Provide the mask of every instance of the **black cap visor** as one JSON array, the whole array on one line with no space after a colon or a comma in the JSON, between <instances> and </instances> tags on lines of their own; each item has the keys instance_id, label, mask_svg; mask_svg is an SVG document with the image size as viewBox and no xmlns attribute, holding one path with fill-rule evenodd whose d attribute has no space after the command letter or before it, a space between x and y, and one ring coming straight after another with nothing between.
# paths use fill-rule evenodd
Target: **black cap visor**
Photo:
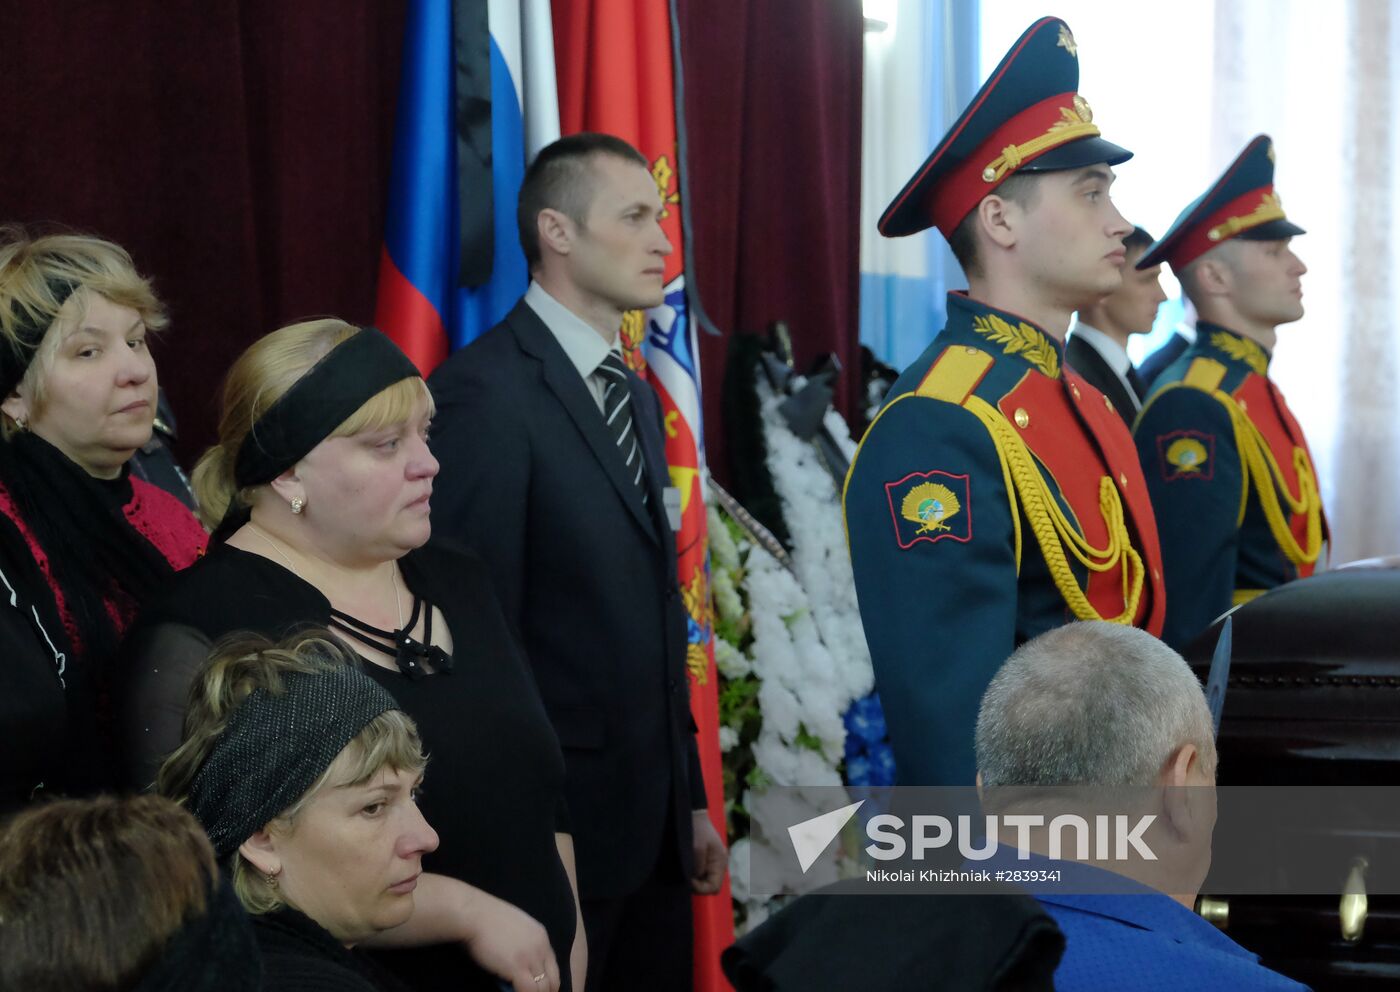
<instances>
[{"instance_id":1,"label":"black cap visor","mask_svg":"<svg viewBox=\"0 0 1400 992\"><path fill-rule=\"evenodd\" d=\"M1040 172L1061 171L1099 164L1116 165L1131 158L1133 153L1100 137L1086 137L1057 146L1019 167L1016 172Z\"/></svg>"},{"instance_id":2,"label":"black cap visor","mask_svg":"<svg viewBox=\"0 0 1400 992\"><path fill-rule=\"evenodd\" d=\"M1305 234L1305 230L1285 218L1264 223L1240 232L1235 236L1242 240L1261 241L1278 241Z\"/></svg>"}]
</instances>

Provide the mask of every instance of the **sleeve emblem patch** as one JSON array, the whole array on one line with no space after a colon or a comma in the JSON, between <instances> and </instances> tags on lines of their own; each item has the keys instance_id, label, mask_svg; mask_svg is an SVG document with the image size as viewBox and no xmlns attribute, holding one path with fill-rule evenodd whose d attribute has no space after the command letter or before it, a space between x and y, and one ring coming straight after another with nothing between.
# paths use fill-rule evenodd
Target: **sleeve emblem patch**
<instances>
[{"instance_id":1,"label":"sleeve emblem patch","mask_svg":"<svg viewBox=\"0 0 1400 992\"><path fill-rule=\"evenodd\" d=\"M1158 436L1157 443L1162 478L1168 482L1186 478L1210 481L1213 476L1215 439L1213 435L1193 430L1181 430Z\"/></svg>"},{"instance_id":2,"label":"sleeve emblem patch","mask_svg":"<svg viewBox=\"0 0 1400 992\"><path fill-rule=\"evenodd\" d=\"M903 551L922 541L933 543L947 537L965 544L972 539L969 474L957 475L935 470L927 472L915 472L885 485L897 543Z\"/></svg>"}]
</instances>

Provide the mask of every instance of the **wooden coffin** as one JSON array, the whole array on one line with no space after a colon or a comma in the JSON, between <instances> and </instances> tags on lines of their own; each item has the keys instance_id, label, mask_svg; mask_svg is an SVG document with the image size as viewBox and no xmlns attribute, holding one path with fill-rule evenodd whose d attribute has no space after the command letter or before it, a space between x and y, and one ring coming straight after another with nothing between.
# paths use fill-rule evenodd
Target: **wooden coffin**
<instances>
[{"instance_id":1,"label":"wooden coffin","mask_svg":"<svg viewBox=\"0 0 1400 992\"><path fill-rule=\"evenodd\" d=\"M1400 786L1400 560L1376 560L1367 567L1345 568L1279 587L1234 611L1233 654L1218 740L1220 785ZM1377 894L1357 898L1365 883L1365 865L1354 871L1337 870L1337 893L1324 896L1211 896L1201 910L1241 944L1261 955L1266 965L1319 989L1373 989L1379 981L1400 987L1400 896ZM1374 803L1351 818L1343 803L1327 846L1350 845L1370 860L1393 845L1400 850L1400 821L1376 817ZM1219 623L1188 648L1186 655L1204 684L1219 631Z\"/></svg>"}]
</instances>

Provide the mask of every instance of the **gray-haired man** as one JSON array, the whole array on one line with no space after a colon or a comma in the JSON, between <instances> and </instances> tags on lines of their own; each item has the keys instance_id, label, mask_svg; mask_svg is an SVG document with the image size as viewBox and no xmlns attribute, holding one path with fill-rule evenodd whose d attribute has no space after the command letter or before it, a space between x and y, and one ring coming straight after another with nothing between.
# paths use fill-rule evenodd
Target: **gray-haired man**
<instances>
[{"instance_id":1,"label":"gray-haired man","mask_svg":"<svg viewBox=\"0 0 1400 992\"><path fill-rule=\"evenodd\" d=\"M1261 966L1257 958L1191 911L1195 897L1209 867L1211 836L1215 821L1214 791L1216 752L1210 715L1199 682L1179 654L1142 630L1105 622L1082 622L1054 629L1022 645L1003 665L984 694L975 732L979 785L989 796L999 790L1023 797L1013 808L1017 814L1036 813L1039 803L1053 804L1059 787L1075 786L1080 796L1127 789L1151 804L1155 818L1149 837L1156 861L1089 860L1083 874L1105 868L1128 879L1093 894L1036 893L1066 935L1067 949L1054 978L1056 989L1301 989L1298 984ZM1029 848L1043 854L1046 838L1036 836Z\"/></svg>"}]
</instances>

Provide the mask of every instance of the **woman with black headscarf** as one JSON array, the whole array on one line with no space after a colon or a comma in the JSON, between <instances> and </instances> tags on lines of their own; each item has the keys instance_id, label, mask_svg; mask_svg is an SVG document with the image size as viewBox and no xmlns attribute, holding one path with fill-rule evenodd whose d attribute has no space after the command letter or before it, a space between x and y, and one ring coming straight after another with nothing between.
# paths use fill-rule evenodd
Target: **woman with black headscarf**
<instances>
[{"instance_id":1,"label":"woman with black headscarf","mask_svg":"<svg viewBox=\"0 0 1400 992\"><path fill-rule=\"evenodd\" d=\"M11 635L9 649L1 653L0 735L7 743L0 767L0 809L44 790L78 792L100 788L111 780L97 725L107 722L108 661L138 609L175 571L192 563L204 548L206 534L192 513L172 495L130 474L127 462L150 439L157 406L156 370L147 343L148 333L165 327L166 317L151 288L121 247L94 237L64 234L30 238L21 228L0 228L0 583L11 612L0 603L0 631Z\"/></svg>"},{"instance_id":2,"label":"woman with black headscarf","mask_svg":"<svg viewBox=\"0 0 1400 992\"><path fill-rule=\"evenodd\" d=\"M482 561L470 552L430 543L430 500L437 464L425 443L432 398L413 364L380 332L327 318L282 328L255 343L233 364L226 382L219 443L200 460L193 477L202 510L216 527L213 549L146 609L130 639L124 719L131 785L150 782L155 764L177 745L188 687L214 641L231 633L249 630L277 640L308 624L328 628L365 661L364 672L389 692L416 722L433 763L433 784L422 800L424 812L442 836L441 848L425 859L428 911L393 938L404 944L464 944L479 968L453 946L423 947L383 955L387 964L417 989L498 989L497 977L511 981L517 992L550 992L582 977L583 965L570 832L564 800L564 760L527 665L506 623Z\"/></svg>"},{"instance_id":3,"label":"woman with black headscarf","mask_svg":"<svg viewBox=\"0 0 1400 992\"><path fill-rule=\"evenodd\" d=\"M362 672L349 651L314 630L280 644L254 637L221 645L193 686L183 743L158 772L158 791L188 807L208 833L215 855L244 908L251 913L265 973L264 992L397 992L404 987L356 949L378 933L403 925L413 915L423 856L438 847L438 837L417 806L426 760L416 726L382 687Z\"/></svg>"}]
</instances>

